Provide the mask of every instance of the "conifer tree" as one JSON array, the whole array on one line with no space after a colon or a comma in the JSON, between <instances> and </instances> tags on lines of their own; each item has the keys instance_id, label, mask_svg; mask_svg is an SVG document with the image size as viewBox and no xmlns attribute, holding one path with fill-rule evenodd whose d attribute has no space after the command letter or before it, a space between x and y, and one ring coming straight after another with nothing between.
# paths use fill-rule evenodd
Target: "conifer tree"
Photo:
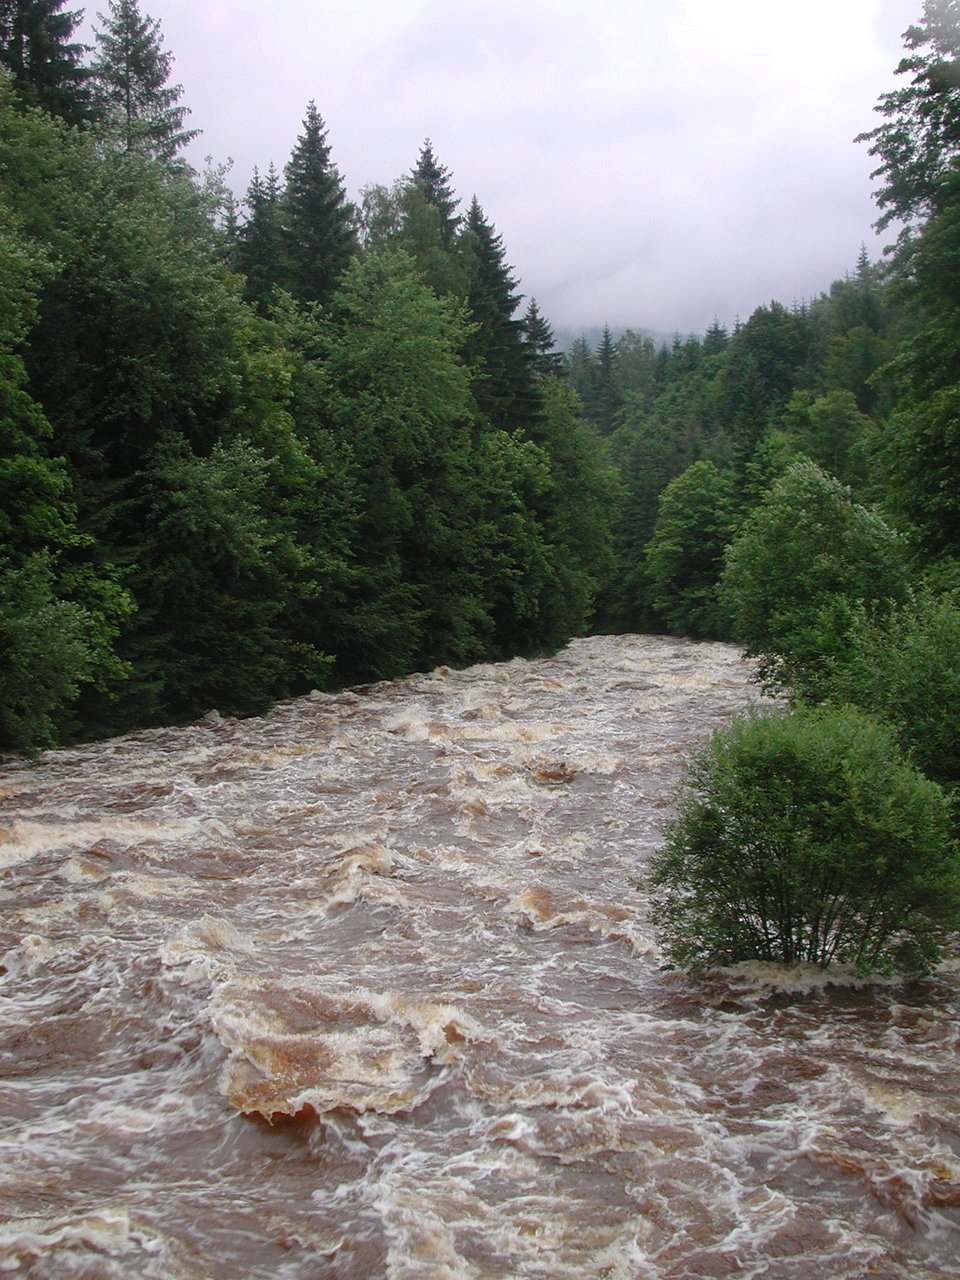
<instances>
[{"instance_id":1,"label":"conifer tree","mask_svg":"<svg viewBox=\"0 0 960 1280\"><path fill-rule=\"evenodd\" d=\"M357 247L355 208L347 201L341 175L330 159L330 148L326 140L326 127L312 99L303 122L303 129L285 170L286 183L281 202L281 222L287 273L285 285L292 295L302 301L324 302L328 300Z\"/></svg>"},{"instance_id":2,"label":"conifer tree","mask_svg":"<svg viewBox=\"0 0 960 1280\"><path fill-rule=\"evenodd\" d=\"M265 308L275 287L285 279L283 246L280 219L281 186L275 167L271 162L265 179L255 167L244 201L247 211L246 221L238 228L235 245L234 262L236 269L246 278L245 296L261 308Z\"/></svg>"},{"instance_id":3,"label":"conifer tree","mask_svg":"<svg viewBox=\"0 0 960 1280\"><path fill-rule=\"evenodd\" d=\"M556 351L554 335L548 322L539 310L535 298L531 300L522 320L523 334L529 353L532 370L539 376L562 376L564 363L562 354Z\"/></svg>"},{"instance_id":4,"label":"conifer tree","mask_svg":"<svg viewBox=\"0 0 960 1280\"><path fill-rule=\"evenodd\" d=\"M451 245L462 220L455 212L460 201L455 198L451 184L449 170L438 162L433 151L432 144L429 138L424 141L417 164L412 172L413 181L419 187L428 203L440 213L440 234L442 243L447 247Z\"/></svg>"},{"instance_id":5,"label":"conifer tree","mask_svg":"<svg viewBox=\"0 0 960 1280\"><path fill-rule=\"evenodd\" d=\"M184 88L168 83L174 58L170 51L164 51L159 21L141 13L137 0L108 0L108 14L97 14L103 28L94 30L96 57L91 69L95 84L98 103L105 120L117 129L123 148L128 151L141 148L168 162L198 134L198 130L184 130L183 123L190 110L178 104Z\"/></svg>"},{"instance_id":6,"label":"conifer tree","mask_svg":"<svg viewBox=\"0 0 960 1280\"><path fill-rule=\"evenodd\" d=\"M593 402L596 380L596 358L592 349L585 336L581 334L572 344L567 360L568 377L571 385L578 395L588 416Z\"/></svg>"},{"instance_id":7,"label":"conifer tree","mask_svg":"<svg viewBox=\"0 0 960 1280\"><path fill-rule=\"evenodd\" d=\"M62 12L66 0L0 0L0 63L10 71L19 94L28 105L39 106L75 125L90 118L90 102L87 87L88 73L80 63L86 48L71 38L82 17L82 10Z\"/></svg>"},{"instance_id":8,"label":"conifer tree","mask_svg":"<svg viewBox=\"0 0 960 1280\"><path fill-rule=\"evenodd\" d=\"M597 361L596 365L597 381L592 414L593 421L601 434L608 435L613 429L620 402L620 392L616 384L615 349L609 324L604 324L601 341L597 349Z\"/></svg>"},{"instance_id":9,"label":"conifer tree","mask_svg":"<svg viewBox=\"0 0 960 1280\"><path fill-rule=\"evenodd\" d=\"M494 426L507 429L523 428L538 416L539 403L521 321L514 317L521 298L515 291L517 284L506 261L502 238L486 219L478 200L474 196L466 220L466 246L471 258L471 278L467 299L468 311L476 327L466 343L467 362L475 368L477 377L474 392L479 410Z\"/></svg>"}]
</instances>

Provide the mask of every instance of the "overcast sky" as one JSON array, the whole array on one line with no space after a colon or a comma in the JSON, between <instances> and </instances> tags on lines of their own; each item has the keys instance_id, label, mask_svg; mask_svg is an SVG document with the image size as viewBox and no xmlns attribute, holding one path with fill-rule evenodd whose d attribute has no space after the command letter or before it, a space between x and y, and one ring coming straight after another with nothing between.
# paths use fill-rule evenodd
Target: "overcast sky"
<instances>
[{"instance_id":1,"label":"overcast sky","mask_svg":"<svg viewBox=\"0 0 960 1280\"><path fill-rule=\"evenodd\" d=\"M300 130L306 102L313 97L328 127L328 140L352 198L369 182L387 183L409 171L428 135L465 206L474 192L501 234L525 295L535 297L554 327L627 326L665 331L702 331L716 318L729 325L762 303L815 297L854 265L862 241L878 257L869 155L853 136L874 126L877 95L895 86L903 30L920 16L922 0L426 0L141 0L141 11L159 19L194 126L204 131L189 158L233 159L231 183L242 196L254 164L283 166ZM87 7L88 24L101 5Z\"/></svg>"}]
</instances>

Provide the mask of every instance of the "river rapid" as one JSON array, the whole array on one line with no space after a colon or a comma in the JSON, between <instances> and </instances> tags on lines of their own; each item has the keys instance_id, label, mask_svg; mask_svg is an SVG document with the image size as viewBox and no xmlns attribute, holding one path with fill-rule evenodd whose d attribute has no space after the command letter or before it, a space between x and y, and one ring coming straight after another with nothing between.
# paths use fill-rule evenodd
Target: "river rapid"
<instances>
[{"instance_id":1,"label":"river rapid","mask_svg":"<svg viewBox=\"0 0 960 1280\"><path fill-rule=\"evenodd\" d=\"M264 718L149 731L0 768L0 1272L33 1279L388 1280L803 1278L960 1276L960 974L948 965L922 985L836 986L816 974L747 967L699 981L663 969L643 894L633 883L655 845L690 746L759 696L733 648L641 636L579 639L554 658L448 670L286 703Z\"/></svg>"}]
</instances>

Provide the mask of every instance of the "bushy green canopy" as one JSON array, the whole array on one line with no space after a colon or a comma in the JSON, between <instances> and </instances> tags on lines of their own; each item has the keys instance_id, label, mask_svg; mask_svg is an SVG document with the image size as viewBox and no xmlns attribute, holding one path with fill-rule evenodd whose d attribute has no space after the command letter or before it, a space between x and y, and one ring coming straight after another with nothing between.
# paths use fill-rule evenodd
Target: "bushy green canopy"
<instances>
[{"instance_id":1,"label":"bushy green canopy","mask_svg":"<svg viewBox=\"0 0 960 1280\"><path fill-rule=\"evenodd\" d=\"M675 964L696 969L756 959L786 964L848 962L862 972L923 971L937 961L940 930L960 924L960 856L951 836L950 809L945 793L900 756L891 730L854 709L810 709L745 717L716 733L695 758L673 822L651 868L655 915L667 955Z\"/></svg>"}]
</instances>

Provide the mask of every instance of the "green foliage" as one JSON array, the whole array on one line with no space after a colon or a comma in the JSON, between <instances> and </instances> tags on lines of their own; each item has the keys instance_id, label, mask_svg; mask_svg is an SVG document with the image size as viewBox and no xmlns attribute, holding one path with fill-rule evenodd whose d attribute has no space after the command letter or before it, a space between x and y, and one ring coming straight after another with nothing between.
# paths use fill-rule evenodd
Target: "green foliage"
<instances>
[{"instance_id":1,"label":"green foliage","mask_svg":"<svg viewBox=\"0 0 960 1280\"><path fill-rule=\"evenodd\" d=\"M261 311L266 311L273 300L274 292L286 276L286 261L280 210L281 185L275 169L271 163L265 179L255 167L244 201L247 211L246 221L238 227L233 253L234 265L244 278L244 295L248 301L255 303Z\"/></svg>"},{"instance_id":2,"label":"green foliage","mask_svg":"<svg viewBox=\"0 0 960 1280\"><path fill-rule=\"evenodd\" d=\"M760 673L765 687L772 690L792 689L795 694L815 699L821 697L825 672L830 659L844 647L853 611L861 604L881 612L907 597L908 565L901 540L878 516L853 501L850 492L806 458L793 463L744 522L729 549L720 588L721 603L730 617L734 637L746 646L748 654L760 658Z\"/></svg>"},{"instance_id":3,"label":"green foliage","mask_svg":"<svg viewBox=\"0 0 960 1280\"><path fill-rule=\"evenodd\" d=\"M803 453L829 474L847 484L863 483L866 474L865 443L872 437L873 421L860 411L853 391L836 388L818 396L806 391L796 391L787 404L781 420L782 428L790 438L797 452Z\"/></svg>"},{"instance_id":4,"label":"green foliage","mask_svg":"<svg viewBox=\"0 0 960 1280\"><path fill-rule=\"evenodd\" d=\"M888 504L896 516L917 529L924 551L933 556L943 554L960 555L960 435L956 427L960 405L960 174L954 173L940 182L941 211L926 224L903 257L910 276L900 287L916 331L901 346L890 368L899 393L897 407L889 422L880 451L880 462L885 474Z\"/></svg>"},{"instance_id":5,"label":"green foliage","mask_svg":"<svg viewBox=\"0 0 960 1280\"><path fill-rule=\"evenodd\" d=\"M960 739L956 730L960 720L960 600L956 593L943 595L923 590L877 624L864 609L857 612L848 631L846 647L833 659L824 690L832 703L856 705L892 726L900 743L927 777L955 788L960 784Z\"/></svg>"},{"instance_id":6,"label":"green foliage","mask_svg":"<svg viewBox=\"0 0 960 1280\"><path fill-rule=\"evenodd\" d=\"M126 714L138 719L183 720L215 707L232 715L264 710L289 682L283 634L278 621L284 602L287 558L292 553L267 491L271 465L258 449L242 439L216 443L208 456L197 456L180 435L159 441L144 475L144 524L132 584L142 607L127 641L137 661L137 680L126 695Z\"/></svg>"},{"instance_id":7,"label":"green foliage","mask_svg":"<svg viewBox=\"0 0 960 1280\"><path fill-rule=\"evenodd\" d=\"M0 745L32 753L55 743L72 717L73 705L83 685L124 673L112 647L132 603L111 569L97 564L91 541L79 532L73 488L63 459L48 453L52 427L28 388L27 374L19 351L36 317L38 293L56 274L48 255L26 237L14 212L0 204L0 582ZM57 128L46 129L37 112L35 120L19 120L28 134L35 123L47 137L59 138Z\"/></svg>"},{"instance_id":8,"label":"green foliage","mask_svg":"<svg viewBox=\"0 0 960 1280\"><path fill-rule=\"evenodd\" d=\"M469 285L466 299L469 317L473 323L467 335L464 349L466 361L474 373L473 391L479 413L495 427L506 430L527 429L535 420L541 408L521 321L514 316L520 300L515 291L517 284L506 261L502 238L486 219L478 201L474 198L467 215L462 247L469 267Z\"/></svg>"},{"instance_id":9,"label":"green foliage","mask_svg":"<svg viewBox=\"0 0 960 1280\"><path fill-rule=\"evenodd\" d=\"M10 72L21 100L28 106L37 106L76 125L89 119L91 111L87 82L88 74L82 64L84 46L70 40L82 17L82 10L63 12L66 0L0 0L0 65Z\"/></svg>"},{"instance_id":10,"label":"green foliage","mask_svg":"<svg viewBox=\"0 0 960 1280\"><path fill-rule=\"evenodd\" d=\"M646 549L646 574L652 604L673 634L716 637L726 633L726 622L717 597L717 584L723 568L723 553L735 527L733 476L718 469L712 462L700 460L670 482L660 496L658 520Z\"/></svg>"},{"instance_id":11,"label":"green foliage","mask_svg":"<svg viewBox=\"0 0 960 1280\"><path fill-rule=\"evenodd\" d=\"M437 211L439 222L439 239L446 248L451 246L461 221L455 212L459 202L452 189L449 170L437 161L429 137L424 142L418 157L418 161L411 175L413 184L418 188L426 202Z\"/></svg>"},{"instance_id":12,"label":"green foliage","mask_svg":"<svg viewBox=\"0 0 960 1280\"><path fill-rule=\"evenodd\" d=\"M939 205L939 181L955 166L960 147L960 0L924 0L921 22L910 26L903 37L909 54L898 64L897 75L910 75L910 85L882 94L876 109L885 121L856 140L870 142L869 154L880 161L872 176L884 179L875 197L882 212L877 226L883 228L895 220L909 224L927 218Z\"/></svg>"},{"instance_id":13,"label":"green foliage","mask_svg":"<svg viewBox=\"0 0 960 1280\"><path fill-rule=\"evenodd\" d=\"M899 756L890 730L854 709L817 709L747 717L716 733L694 760L674 819L653 862L654 915L667 953L674 964L696 969L756 959L786 964L848 962L862 973L923 972L937 962L941 931L960 925L960 857L951 836L950 809L942 790Z\"/></svg>"},{"instance_id":14,"label":"green foliage","mask_svg":"<svg viewBox=\"0 0 960 1280\"><path fill-rule=\"evenodd\" d=\"M470 479L463 460L470 445L470 383L457 351L463 343L464 318L457 308L437 298L418 278L412 261L403 253L379 252L353 261L333 301L322 366L326 403L334 433L347 450L360 505L353 552L356 573L348 610L335 636L342 676L391 675L410 669L425 652L428 632L442 650L445 646L438 614L435 631L428 621L445 593L443 586L458 590L450 572L450 557L458 555L450 527L459 521L461 486ZM447 599L442 611L461 617L461 610ZM462 636L459 642L474 651L474 644Z\"/></svg>"},{"instance_id":15,"label":"green foliage","mask_svg":"<svg viewBox=\"0 0 960 1280\"><path fill-rule=\"evenodd\" d=\"M531 436L544 456L549 479L542 496L532 504L550 548L551 581L541 600L537 630L529 633L524 647L552 648L586 629L599 596L614 574L613 529L623 492L603 441L581 415L576 395L558 378L546 376L541 379L543 411Z\"/></svg>"},{"instance_id":16,"label":"green foliage","mask_svg":"<svg viewBox=\"0 0 960 1280\"><path fill-rule=\"evenodd\" d=\"M524 339L529 352L531 369L540 377L561 377L563 370L563 356L555 350L555 342L552 330L548 322L539 310L535 299L531 299L522 321Z\"/></svg>"},{"instance_id":17,"label":"green foliage","mask_svg":"<svg viewBox=\"0 0 960 1280\"><path fill-rule=\"evenodd\" d=\"M342 178L331 160L326 127L312 100L308 105L302 131L285 169L285 186L279 202L280 227L284 252L282 284L293 297L311 303L323 303L329 300L356 247L354 225L355 211L346 199Z\"/></svg>"},{"instance_id":18,"label":"green foliage","mask_svg":"<svg viewBox=\"0 0 960 1280\"><path fill-rule=\"evenodd\" d=\"M137 0L108 0L108 13L98 15L103 27L95 29L95 58L90 70L99 114L127 151L141 148L168 162L199 133L195 130L184 130L183 125L189 110L179 104L183 86L168 84L174 57L162 48L163 41L159 21L142 14Z\"/></svg>"},{"instance_id":19,"label":"green foliage","mask_svg":"<svg viewBox=\"0 0 960 1280\"><path fill-rule=\"evenodd\" d=\"M123 675L123 667L114 654L113 643L130 608L129 596L103 573L84 566L67 573L52 553L39 549L14 562L0 555L0 746L31 754L57 744L69 722L70 710L84 684Z\"/></svg>"}]
</instances>

